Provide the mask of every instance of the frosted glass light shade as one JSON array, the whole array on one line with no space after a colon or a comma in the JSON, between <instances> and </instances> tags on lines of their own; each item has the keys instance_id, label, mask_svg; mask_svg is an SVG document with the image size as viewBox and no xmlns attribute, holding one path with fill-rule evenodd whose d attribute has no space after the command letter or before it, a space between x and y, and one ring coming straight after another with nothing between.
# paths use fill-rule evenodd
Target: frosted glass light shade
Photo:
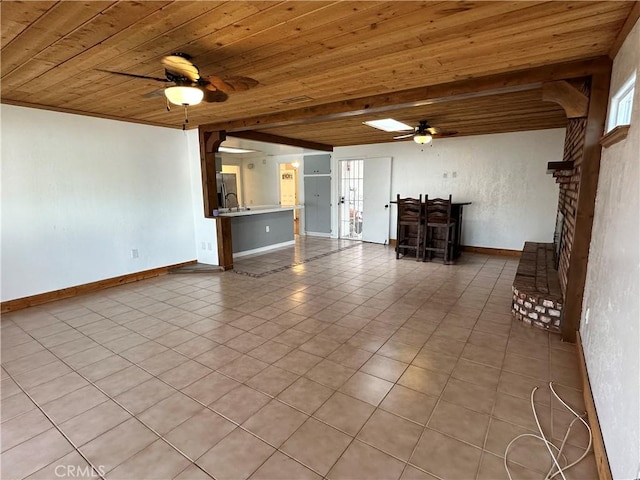
<instances>
[{"instance_id":1,"label":"frosted glass light shade","mask_svg":"<svg viewBox=\"0 0 640 480\"><path fill-rule=\"evenodd\" d=\"M165 95L170 102L176 105L197 105L203 100L204 93L201 89L189 86L173 86L165 89L164 91Z\"/></svg>"},{"instance_id":2,"label":"frosted glass light shade","mask_svg":"<svg viewBox=\"0 0 640 480\"><path fill-rule=\"evenodd\" d=\"M432 139L431 135L424 133L426 134L418 134L414 135L413 139L415 143L422 144L426 144L430 143Z\"/></svg>"}]
</instances>

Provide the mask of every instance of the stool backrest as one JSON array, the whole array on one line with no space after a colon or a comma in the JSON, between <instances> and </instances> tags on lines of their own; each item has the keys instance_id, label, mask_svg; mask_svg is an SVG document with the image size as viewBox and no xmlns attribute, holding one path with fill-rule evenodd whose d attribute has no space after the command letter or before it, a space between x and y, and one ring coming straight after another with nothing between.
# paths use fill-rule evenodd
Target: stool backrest
<instances>
[{"instance_id":1,"label":"stool backrest","mask_svg":"<svg viewBox=\"0 0 640 480\"><path fill-rule=\"evenodd\" d=\"M422 195L420 195L418 199L412 198L400 198L399 193L397 196L398 219L406 221L417 221L421 218L422 204Z\"/></svg>"},{"instance_id":2,"label":"stool backrest","mask_svg":"<svg viewBox=\"0 0 640 480\"><path fill-rule=\"evenodd\" d=\"M428 223L451 223L451 213L452 197L450 194L448 199L437 198L429 199L427 194L425 195L426 213L426 219Z\"/></svg>"}]
</instances>

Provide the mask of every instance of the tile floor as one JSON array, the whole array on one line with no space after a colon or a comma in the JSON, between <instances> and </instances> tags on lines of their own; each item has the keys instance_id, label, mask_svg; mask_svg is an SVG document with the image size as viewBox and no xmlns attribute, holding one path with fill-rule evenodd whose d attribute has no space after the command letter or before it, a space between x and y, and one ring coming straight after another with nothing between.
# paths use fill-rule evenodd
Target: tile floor
<instances>
[{"instance_id":1,"label":"tile floor","mask_svg":"<svg viewBox=\"0 0 640 480\"><path fill-rule=\"evenodd\" d=\"M169 275L8 314L2 317L1 454L3 479L97 478L120 479L494 479L507 478L502 462L506 444L517 435L536 431L528 400L531 389L538 384L536 403L545 432L559 443L571 417L552 401L546 383L551 379L571 405L583 410L575 348L546 333L513 323L509 312L511 285L517 263L514 259L465 254L456 266L395 259L391 248L376 245L362 244L261 278L232 273ZM526 438L515 444L509 456L514 478L542 479L551 465L545 447L534 439ZM588 439L581 427L575 427L565 450L569 462L580 454ZM592 454L565 475L571 479L598 478Z\"/></svg>"}]
</instances>

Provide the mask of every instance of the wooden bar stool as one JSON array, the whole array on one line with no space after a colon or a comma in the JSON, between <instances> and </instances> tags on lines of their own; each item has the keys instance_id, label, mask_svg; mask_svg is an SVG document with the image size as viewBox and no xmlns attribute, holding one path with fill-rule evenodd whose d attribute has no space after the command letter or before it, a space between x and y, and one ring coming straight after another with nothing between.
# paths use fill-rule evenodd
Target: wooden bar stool
<instances>
[{"instance_id":1,"label":"wooden bar stool","mask_svg":"<svg viewBox=\"0 0 640 480\"><path fill-rule=\"evenodd\" d=\"M455 243L456 221L452 216L452 197L450 194L448 199L437 198L429 200L428 195L425 195L425 217L423 261L426 261L427 254L431 260L434 253L443 253L443 263L448 264L451 259Z\"/></svg>"},{"instance_id":2,"label":"wooden bar stool","mask_svg":"<svg viewBox=\"0 0 640 480\"><path fill-rule=\"evenodd\" d=\"M400 254L406 255L407 250L415 250L416 254L416 261L418 261L422 253L423 241L423 226L424 222L422 212L422 194L418 199L410 198L406 198L402 199L398 193L397 198L397 219L396 252L396 259L400 258Z\"/></svg>"}]
</instances>

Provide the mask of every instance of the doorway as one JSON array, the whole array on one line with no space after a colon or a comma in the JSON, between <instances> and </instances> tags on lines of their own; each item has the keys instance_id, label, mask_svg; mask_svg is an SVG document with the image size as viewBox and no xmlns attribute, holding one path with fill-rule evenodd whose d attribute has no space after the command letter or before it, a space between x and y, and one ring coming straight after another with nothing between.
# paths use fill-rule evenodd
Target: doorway
<instances>
[{"instance_id":1,"label":"doorway","mask_svg":"<svg viewBox=\"0 0 640 480\"><path fill-rule=\"evenodd\" d=\"M297 206L299 202L298 169L299 163L295 162L287 163L279 164L279 172L280 206ZM295 209L294 212L294 234L299 235L299 210Z\"/></svg>"},{"instance_id":2,"label":"doorway","mask_svg":"<svg viewBox=\"0 0 640 480\"><path fill-rule=\"evenodd\" d=\"M353 159L340 161L340 174L339 233L340 238L364 241L374 243L387 244L389 240L389 233L391 182L391 157L365 159Z\"/></svg>"}]
</instances>

